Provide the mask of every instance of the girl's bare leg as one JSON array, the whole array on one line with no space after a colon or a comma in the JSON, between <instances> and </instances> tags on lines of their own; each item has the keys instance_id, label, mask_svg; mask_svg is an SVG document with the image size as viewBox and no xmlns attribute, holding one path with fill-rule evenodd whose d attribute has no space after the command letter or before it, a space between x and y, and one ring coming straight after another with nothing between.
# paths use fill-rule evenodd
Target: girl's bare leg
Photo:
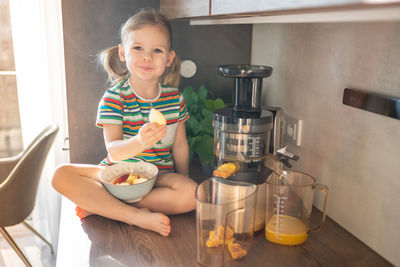
<instances>
[{"instance_id":1,"label":"girl's bare leg","mask_svg":"<svg viewBox=\"0 0 400 267\"><path fill-rule=\"evenodd\" d=\"M139 226L139 227L157 232L164 236L168 236L171 230L169 218L165 214L149 212L151 210L144 208L138 208L124 203L115 198L102 186L97 177L102 167L94 165L89 165L71 164L69 165L63 165L57 168L53 177L52 183L54 188L60 193L70 199L70 200L89 213L93 213L129 224Z\"/></svg>"},{"instance_id":2,"label":"girl's bare leg","mask_svg":"<svg viewBox=\"0 0 400 267\"><path fill-rule=\"evenodd\" d=\"M152 191L148 194L139 202L135 204L136 207L147 208L154 212L160 212L168 215L184 213L194 210L196 206L195 193L197 183L188 177L177 173L167 173L163 174L160 174Z\"/></svg>"}]
</instances>

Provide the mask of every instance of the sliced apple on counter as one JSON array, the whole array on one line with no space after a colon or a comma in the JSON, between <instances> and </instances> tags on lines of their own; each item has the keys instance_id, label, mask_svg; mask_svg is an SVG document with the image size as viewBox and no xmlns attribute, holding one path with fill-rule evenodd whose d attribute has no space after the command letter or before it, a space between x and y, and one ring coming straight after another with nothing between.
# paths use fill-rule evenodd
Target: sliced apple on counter
<instances>
[{"instance_id":1,"label":"sliced apple on counter","mask_svg":"<svg viewBox=\"0 0 400 267\"><path fill-rule=\"evenodd\" d=\"M152 123L156 123L160 125L166 125L166 120L165 116L158 110L153 108L150 110L149 117L149 121Z\"/></svg>"},{"instance_id":2,"label":"sliced apple on counter","mask_svg":"<svg viewBox=\"0 0 400 267\"><path fill-rule=\"evenodd\" d=\"M205 245L209 248L213 248L218 247L224 244L224 239L225 241L225 245L227 245L229 253L230 253L231 257L235 260L241 259L247 255L247 250L243 249L239 243L235 242L234 232L232 228L228 226L227 225L226 230L223 225L219 225L217 229L215 230L209 231L209 237ZM226 233L226 237L224 238L225 233Z\"/></svg>"},{"instance_id":3,"label":"sliced apple on counter","mask_svg":"<svg viewBox=\"0 0 400 267\"><path fill-rule=\"evenodd\" d=\"M241 259L247 255L247 250L243 249L239 243L232 242L234 243L228 243L228 250L232 258L235 260Z\"/></svg>"}]
</instances>

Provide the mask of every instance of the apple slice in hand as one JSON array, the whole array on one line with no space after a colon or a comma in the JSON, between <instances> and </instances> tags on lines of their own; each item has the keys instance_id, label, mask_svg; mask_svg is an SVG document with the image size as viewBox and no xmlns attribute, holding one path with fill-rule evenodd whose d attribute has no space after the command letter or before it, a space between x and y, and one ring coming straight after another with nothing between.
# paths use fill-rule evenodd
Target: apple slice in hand
<instances>
[{"instance_id":1,"label":"apple slice in hand","mask_svg":"<svg viewBox=\"0 0 400 267\"><path fill-rule=\"evenodd\" d=\"M166 121L165 117L161 112L156 109L152 108L150 111L149 116L149 121L152 123L156 123L160 125L166 125ZM161 140L157 142L157 144L161 144Z\"/></svg>"},{"instance_id":2,"label":"apple slice in hand","mask_svg":"<svg viewBox=\"0 0 400 267\"><path fill-rule=\"evenodd\" d=\"M156 109L152 108L150 111L149 116L149 121L152 123L156 123L160 125L166 125L166 120L164 116L161 112Z\"/></svg>"}]
</instances>

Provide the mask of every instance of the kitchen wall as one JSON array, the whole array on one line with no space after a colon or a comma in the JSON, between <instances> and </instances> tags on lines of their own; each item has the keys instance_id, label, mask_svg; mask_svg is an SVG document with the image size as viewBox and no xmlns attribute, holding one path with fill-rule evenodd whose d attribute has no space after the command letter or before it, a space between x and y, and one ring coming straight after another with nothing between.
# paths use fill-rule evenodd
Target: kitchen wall
<instances>
[{"instance_id":1,"label":"kitchen wall","mask_svg":"<svg viewBox=\"0 0 400 267\"><path fill-rule=\"evenodd\" d=\"M193 77L189 78L181 77L180 84L180 88L183 89L188 86L192 86L196 90L200 85L204 85L208 90L212 92L213 96L222 98L226 102L232 102L234 84L234 80L220 76L217 72L218 66L224 64L249 64L251 59L251 47L252 25L214 25L211 27L206 25L191 26L187 20L178 20L172 21L173 35L173 46L182 61L188 59L193 60L197 66L197 72Z\"/></svg>"},{"instance_id":2,"label":"kitchen wall","mask_svg":"<svg viewBox=\"0 0 400 267\"><path fill-rule=\"evenodd\" d=\"M328 215L362 241L395 265L400 265L400 256L399 252L400 236L399 224L400 220L399 196L400 188L400 120L390 118L347 106L342 104L343 88L356 88L393 96L400 98L400 22L376 23L266 24L257 24L253 25L252 63L272 66L274 70L272 77L264 80L263 93L263 104L281 106L286 113L304 121L301 147L289 146L289 150L299 155L301 160L294 164L293 169L304 171L316 177L317 181L328 186L330 190L328 200ZM317 196L315 206L322 208L322 196Z\"/></svg>"},{"instance_id":3,"label":"kitchen wall","mask_svg":"<svg viewBox=\"0 0 400 267\"><path fill-rule=\"evenodd\" d=\"M62 1L66 74L70 160L75 163L89 163L96 164L105 157L106 153L101 129L95 126L98 103L108 85L106 83L107 75L96 63L96 56L101 50L119 43L119 30L121 25L140 8L147 7L159 8L159 0L70 0ZM189 85L196 89L202 85L215 92L215 96L230 101L232 94L233 80L220 77L216 74L217 65L233 63L250 63L251 35L252 25L222 25L213 27L201 26L189 26L188 21L181 20L172 22L173 34L173 48L182 60L189 59L194 60L197 65L197 72L194 77L187 79L182 77L180 90Z\"/></svg>"}]
</instances>

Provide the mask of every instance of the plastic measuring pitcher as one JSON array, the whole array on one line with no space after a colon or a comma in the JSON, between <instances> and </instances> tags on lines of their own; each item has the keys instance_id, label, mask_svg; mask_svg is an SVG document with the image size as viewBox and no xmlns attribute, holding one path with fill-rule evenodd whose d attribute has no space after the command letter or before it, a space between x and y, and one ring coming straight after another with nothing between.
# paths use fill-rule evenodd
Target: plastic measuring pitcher
<instances>
[{"instance_id":1,"label":"plastic measuring pitcher","mask_svg":"<svg viewBox=\"0 0 400 267\"><path fill-rule=\"evenodd\" d=\"M328 197L328 189L326 186L317 184L315 178L307 174L293 171L283 171L281 177L274 173L270 175L266 182L266 215L265 236L268 241L283 245L297 245L303 243L307 240L310 231L314 231L320 228L325 221L327 197ZM310 230L310 219L315 189L321 190L325 194L321 222L316 228Z\"/></svg>"},{"instance_id":2,"label":"plastic measuring pitcher","mask_svg":"<svg viewBox=\"0 0 400 267\"><path fill-rule=\"evenodd\" d=\"M254 233L255 211L255 205L257 186L253 184L216 178L210 178L199 184L196 190L196 200L197 204L196 215L197 237L197 261L200 265L207 266L222 266L227 263L236 260L244 258L250 249Z\"/></svg>"}]
</instances>

